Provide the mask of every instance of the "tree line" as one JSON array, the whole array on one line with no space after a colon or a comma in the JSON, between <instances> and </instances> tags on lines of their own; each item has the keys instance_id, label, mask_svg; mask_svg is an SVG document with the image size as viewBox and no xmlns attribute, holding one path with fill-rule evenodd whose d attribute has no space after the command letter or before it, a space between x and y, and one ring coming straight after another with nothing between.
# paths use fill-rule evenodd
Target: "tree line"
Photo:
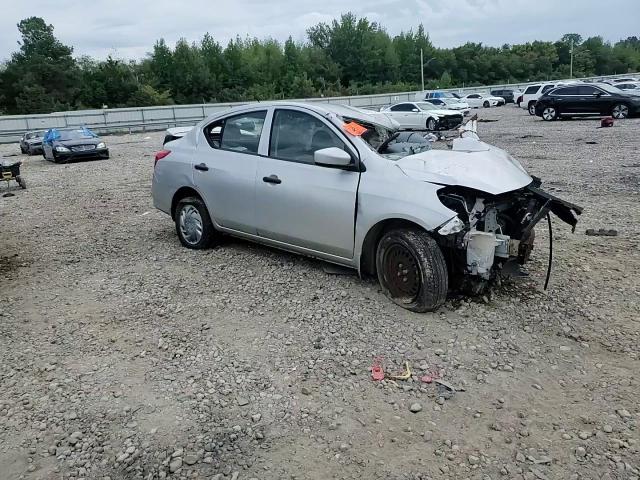
<instances>
[{"instance_id":1,"label":"tree line","mask_svg":"<svg viewBox=\"0 0 640 480\"><path fill-rule=\"evenodd\" d=\"M290 37L283 43L276 40L238 37L223 45L208 33L198 42L191 43L181 38L172 49L163 39L158 40L146 58L130 61L109 57L105 60L73 56L73 48L62 43L54 36L54 27L38 17L25 18L17 26L21 36L18 50L0 66L0 114L36 113L93 108L222 102L366 94L418 90L421 84L420 51L424 53L424 74L427 88L485 85L569 77L571 41L574 46L573 74L577 77L640 71L640 38L633 36L610 44L598 36L583 39L579 34L567 34L555 42L541 41L496 47L470 42L455 48L436 48L423 26L392 36L379 24L349 13L329 23L321 23L309 28L304 42L296 42Z\"/></svg>"}]
</instances>

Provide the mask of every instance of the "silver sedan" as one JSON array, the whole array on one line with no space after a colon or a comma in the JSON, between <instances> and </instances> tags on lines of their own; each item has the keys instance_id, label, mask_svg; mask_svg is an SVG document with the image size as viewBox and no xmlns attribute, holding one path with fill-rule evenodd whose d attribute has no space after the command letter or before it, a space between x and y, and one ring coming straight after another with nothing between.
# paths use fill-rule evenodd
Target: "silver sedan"
<instances>
[{"instance_id":1,"label":"silver sedan","mask_svg":"<svg viewBox=\"0 0 640 480\"><path fill-rule=\"evenodd\" d=\"M580 208L551 196L539 189L539 181L529 176L519 163L505 152L480 141L472 130L454 141L452 150L436 150L418 133L397 131L397 124L379 113L339 105L273 102L247 105L208 117L180 139L168 143L156 156L152 187L154 206L172 216L180 242L189 249L201 249L213 246L224 233L357 269L361 275L376 275L385 293L400 306L418 312L437 309L445 300L448 290L469 281L482 288L508 263L515 264L527 261L533 242L533 226L550 210L575 227Z\"/></svg>"}]
</instances>

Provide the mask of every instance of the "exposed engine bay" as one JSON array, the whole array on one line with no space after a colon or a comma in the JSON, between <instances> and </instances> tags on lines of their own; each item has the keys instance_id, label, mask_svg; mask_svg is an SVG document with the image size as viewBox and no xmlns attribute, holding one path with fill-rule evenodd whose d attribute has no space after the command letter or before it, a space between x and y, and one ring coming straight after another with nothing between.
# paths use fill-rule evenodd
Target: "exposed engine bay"
<instances>
[{"instance_id":1,"label":"exposed engine bay","mask_svg":"<svg viewBox=\"0 0 640 480\"><path fill-rule=\"evenodd\" d=\"M577 215L582 214L582 208L557 198L539 189L541 181L535 177L533 182L525 188L497 195L493 195L463 187L445 187L437 193L443 204L459 215L439 229L438 243L450 254L450 264L454 274L468 274L483 280L491 280L511 262L523 265L528 261L533 248L535 235L534 227L551 212L574 228L577 223Z\"/></svg>"}]
</instances>

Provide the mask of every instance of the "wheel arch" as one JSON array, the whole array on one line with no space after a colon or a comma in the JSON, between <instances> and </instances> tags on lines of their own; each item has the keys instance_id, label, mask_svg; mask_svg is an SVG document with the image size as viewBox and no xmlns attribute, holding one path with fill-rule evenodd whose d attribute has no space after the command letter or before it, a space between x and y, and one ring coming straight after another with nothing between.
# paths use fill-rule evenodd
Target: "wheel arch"
<instances>
[{"instance_id":1,"label":"wheel arch","mask_svg":"<svg viewBox=\"0 0 640 480\"><path fill-rule=\"evenodd\" d=\"M176 207L179 201L185 198L190 197L194 197L198 198L204 202L203 198L198 191L191 187L187 186L183 186L175 192L172 199L170 212L171 214L171 218L175 220L175 213Z\"/></svg>"},{"instance_id":2,"label":"wheel arch","mask_svg":"<svg viewBox=\"0 0 640 480\"><path fill-rule=\"evenodd\" d=\"M366 234L363 241L359 259L358 270L361 276L367 275L376 276L376 265L375 258L377 245L384 234L391 230L401 228L415 228L427 233L429 232L421 225L411 220L402 218L388 218L378 222L369 229Z\"/></svg>"}]
</instances>

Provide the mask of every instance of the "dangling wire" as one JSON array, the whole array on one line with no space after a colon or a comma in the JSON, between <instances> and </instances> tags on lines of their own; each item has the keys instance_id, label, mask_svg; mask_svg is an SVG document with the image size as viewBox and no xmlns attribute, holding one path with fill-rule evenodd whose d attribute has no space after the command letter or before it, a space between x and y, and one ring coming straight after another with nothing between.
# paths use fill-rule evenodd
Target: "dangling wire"
<instances>
[{"instance_id":1,"label":"dangling wire","mask_svg":"<svg viewBox=\"0 0 640 480\"><path fill-rule=\"evenodd\" d=\"M547 290L550 278L552 268L553 252L553 236L551 218L549 213L547 211L547 216L549 235L549 249L548 262L548 266L544 288L545 292Z\"/></svg>"}]
</instances>

